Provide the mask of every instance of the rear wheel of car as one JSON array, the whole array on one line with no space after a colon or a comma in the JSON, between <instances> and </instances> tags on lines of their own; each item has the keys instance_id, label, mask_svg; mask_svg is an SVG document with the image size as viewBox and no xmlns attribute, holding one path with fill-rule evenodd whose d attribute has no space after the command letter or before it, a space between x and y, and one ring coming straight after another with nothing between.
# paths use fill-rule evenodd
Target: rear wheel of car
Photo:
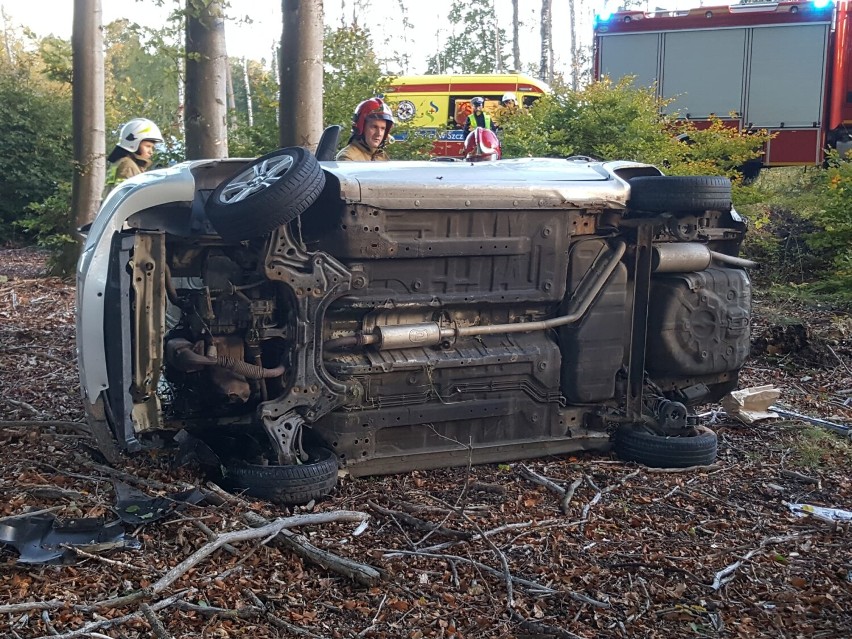
<instances>
[{"instance_id":1,"label":"rear wheel of car","mask_svg":"<svg viewBox=\"0 0 852 639\"><path fill-rule=\"evenodd\" d=\"M707 210L729 211L732 205L731 194L731 183L728 178L716 176L639 176L630 180L630 197L628 201L629 209L653 213L676 212L703 212Z\"/></svg>"},{"instance_id":2,"label":"rear wheel of car","mask_svg":"<svg viewBox=\"0 0 852 639\"><path fill-rule=\"evenodd\" d=\"M319 196L325 184L324 174L315 157L306 149L299 147L290 147L280 149L259 158L224 181L213 191L206 203L205 211L210 222L223 239L231 241L246 240L266 234L280 225L292 221L307 209Z\"/></svg>"},{"instance_id":3,"label":"rear wheel of car","mask_svg":"<svg viewBox=\"0 0 852 639\"><path fill-rule=\"evenodd\" d=\"M642 424L628 424L619 428L614 437L614 450L619 457L626 461L634 461L650 467L665 468L680 468L712 464L715 460L717 455L717 435L706 427L696 427L690 435L678 436L662 436L649 432Z\"/></svg>"},{"instance_id":4,"label":"rear wheel of car","mask_svg":"<svg viewBox=\"0 0 852 639\"><path fill-rule=\"evenodd\" d=\"M332 451L324 448L309 450L309 460L303 464L285 465L260 465L238 462L222 467L222 482L225 488L233 492L242 492L281 505L302 504L327 496L337 484L338 466L336 457Z\"/></svg>"}]
</instances>

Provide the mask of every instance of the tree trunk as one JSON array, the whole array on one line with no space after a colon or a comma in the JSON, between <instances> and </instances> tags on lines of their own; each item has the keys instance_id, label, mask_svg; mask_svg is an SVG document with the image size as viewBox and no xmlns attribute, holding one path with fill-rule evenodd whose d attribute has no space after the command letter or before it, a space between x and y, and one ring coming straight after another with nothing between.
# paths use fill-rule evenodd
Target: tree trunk
<instances>
[{"instance_id":1,"label":"tree trunk","mask_svg":"<svg viewBox=\"0 0 852 639\"><path fill-rule=\"evenodd\" d=\"M247 124L250 128L254 126L253 109L251 86L248 61L244 55L242 62L243 69L244 85L246 96Z\"/></svg>"},{"instance_id":2,"label":"tree trunk","mask_svg":"<svg viewBox=\"0 0 852 639\"><path fill-rule=\"evenodd\" d=\"M513 12L512 30L513 38L513 69L517 72L521 72L520 46L519 39L519 0L512 0Z\"/></svg>"},{"instance_id":3,"label":"tree trunk","mask_svg":"<svg viewBox=\"0 0 852 639\"><path fill-rule=\"evenodd\" d=\"M0 15L2 15L3 22L4 36L5 51L7 62L11 67L13 60L10 45L10 36L8 26L9 19L5 11L4 7L0 4Z\"/></svg>"},{"instance_id":4,"label":"tree trunk","mask_svg":"<svg viewBox=\"0 0 852 639\"><path fill-rule=\"evenodd\" d=\"M282 0L283 27L281 44L279 133L281 146L300 146L315 150L322 132L323 122L323 15L322 0Z\"/></svg>"},{"instance_id":5,"label":"tree trunk","mask_svg":"<svg viewBox=\"0 0 852 639\"><path fill-rule=\"evenodd\" d=\"M496 0L492 0L492 9L494 36L495 60L495 73L503 73L501 46L499 32L499 24L497 19L496 6Z\"/></svg>"},{"instance_id":6,"label":"tree trunk","mask_svg":"<svg viewBox=\"0 0 852 639\"><path fill-rule=\"evenodd\" d=\"M549 83L553 81L552 40L552 0L542 0L540 32L541 36L541 54L539 74L540 79Z\"/></svg>"},{"instance_id":7,"label":"tree trunk","mask_svg":"<svg viewBox=\"0 0 852 639\"><path fill-rule=\"evenodd\" d=\"M228 156L226 95L227 75L227 57L226 53L223 9L221 0L186 0L186 84L184 121L185 125L187 159L222 158Z\"/></svg>"},{"instance_id":8,"label":"tree trunk","mask_svg":"<svg viewBox=\"0 0 852 639\"><path fill-rule=\"evenodd\" d=\"M575 4L575 0L568 0L569 12L570 47L571 61L571 87L574 92L579 91L579 73L580 69L579 50L577 43L576 9Z\"/></svg>"},{"instance_id":9,"label":"tree trunk","mask_svg":"<svg viewBox=\"0 0 852 639\"><path fill-rule=\"evenodd\" d=\"M75 0L73 11L72 44L72 116L74 168L72 182L72 220L69 221L75 229L93 220L99 206L105 179L105 123L104 100L104 68L101 0Z\"/></svg>"},{"instance_id":10,"label":"tree trunk","mask_svg":"<svg viewBox=\"0 0 852 639\"><path fill-rule=\"evenodd\" d=\"M229 127L236 127L238 122L237 116L235 95L233 81L233 70L231 65L226 56L226 99L227 111L229 119Z\"/></svg>"}]
</instances>

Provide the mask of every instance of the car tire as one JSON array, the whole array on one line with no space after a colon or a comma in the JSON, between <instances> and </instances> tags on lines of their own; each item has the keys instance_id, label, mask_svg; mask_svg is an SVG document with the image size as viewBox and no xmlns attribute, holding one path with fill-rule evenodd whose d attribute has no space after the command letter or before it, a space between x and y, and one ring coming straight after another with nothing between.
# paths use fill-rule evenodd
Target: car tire
<instances>
[{"instance_id":1,"label":"car tire","mask_svg":"<svg viewBox=\"0 0 852 639\"><path fill-rule=\"evenodd\" d=\"M695 213L710 210L729 211L732 205L731 192L731 183L728 178L716 176L639 176L630 180L630 196L628 202L629 209L654 213L677 212L686 212Z\"/></svg>"},{"instance_id":2,"label":"car tire","mask_svg":"<svg viewBox=\"0 0 852 639\"><path fill-rule=\"evenodd\" d=\"M309 459L306 463L290 465L260 465L238 462L221 466L222 482L225 488L233 492L243 492L254 497L265 499L273 503L283 505L303 504L327 496L337 484L338 468L337 459L333 452L325 448L319 448L308 451Z\"/></svg>"},{"instance_id":3,"label":"car tire","mask_svg":"<svg viewBox=\"0 0 852 639\"><path fill-rule=\"evenodd\" d=\"M681 468L711 464L716 460L718 443L716 434L711 430L702 426L695 428L693 436L662 436L651 433L642 425L628 424L619 428L614 437L614 451L623 460L636 462L650 467L661 468Z\"/></svg>"},{"instance_id":4,"label":"car tire","mask_svg":"<svg viewBox=\"0 0 852 639\"><path fill-rule=\"evenodd\" d=\"M316 158L306 149L299 147L287 147L262 156L224 181L212 192L205 205L205 212L212 225L222 238L228 241L241 241L264 235L280 225L288 223L303 213L319 196L325 184L325 176Z\"/></svg>"}]
</instances>

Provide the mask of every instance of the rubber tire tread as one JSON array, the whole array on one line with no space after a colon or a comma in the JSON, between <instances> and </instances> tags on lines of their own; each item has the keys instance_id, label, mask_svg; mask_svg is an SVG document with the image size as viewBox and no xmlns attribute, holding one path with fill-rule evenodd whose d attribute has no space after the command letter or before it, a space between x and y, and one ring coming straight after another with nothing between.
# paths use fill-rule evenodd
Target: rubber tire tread
<instances>
[{"instance_id":1,"label":"rubber tire tread","mask_svg":"<svg viewBox=\"0 0 852 639\"><path fill-rule=\"evenodd\" d=\"M225 466L222 470L223 482L228 490L245 493L280 505L303 504L327 496L336 487L338 475L338 462L333 452L324 448L309 451L310 459L308 463L292 465L258 465L241 462Z\"/></svg>"},{"instance_id":2,"label":"rubber tire tread","mask_svg":"<svg viewBox=\"0 0 852 639\"><path fill-rule=\"evenodd\" d=\"M616 431L614 442L614 451L623 460L636 462L650 467L661 468L680 468L711 464L716 461L718 444L716 433L705 427L697 427L698 434L694 436L680 437L665 437L648 433L642 426L624 425Z\"/></svg>"},{"instance_id":3,"label":"rubber tire tread","mask_svg":"<svg viewBox=\"0 0 852 639\"><path fill-rule=\"evenodd\" d=\"M717 176L636 176L629 181L631 193L628 202L629 209L654 213L679 212L703 212L709 210L729 211L732 207L731 184L729 178Z\"/></svg>"},{"instance_id":4,"label":"rubber tire tread","mask_svg":"<svg viewBox=\"0 0 852 639\"><path fill-rule=\"evenodd\" d=\"M295 219L317 200L325 185L325 176L317 160L308 150L301 147L286 147L262 156L249 165L244 167L220 184L208 198L205 208L206 215L217 232L225 241L241 241L264 235L274 229ZM227 204L219 203L219 196L232 180L251 166L280 155L291 155L294 164L273 184L239 202Z\"/></svg>"}]
</instances>

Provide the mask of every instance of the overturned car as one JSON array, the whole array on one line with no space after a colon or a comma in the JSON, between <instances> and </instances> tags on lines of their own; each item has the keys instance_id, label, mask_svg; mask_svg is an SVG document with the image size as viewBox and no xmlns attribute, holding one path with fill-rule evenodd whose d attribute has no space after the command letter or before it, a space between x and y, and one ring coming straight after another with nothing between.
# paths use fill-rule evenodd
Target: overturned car
<instances>
[{"instance_id":1,"label":"overturned car","mask_svg":"<svg viewBox=\"0 0 852 639\"><path fill-rule=\"evenodd\" d=\"M729 181L718 177L669 177L650 165L582 159L524 159L475 164L426 162L322 163L302 148L287 148L255 160L195 161L144 174L119 185L106 199L87 236L78 269L78 358L87 416L108 459L168 439L169 432L202 446L200 457L226 485L283 503L304 502L330 492L341 468L356 476L509 460L614 446L620 456L658 467L710 463L716 456L716 434L694 423L690 406L715 400L734 388L749 347L750 281L737 254L746 226L731 206Z\"/></svg>"}]
</instances>

